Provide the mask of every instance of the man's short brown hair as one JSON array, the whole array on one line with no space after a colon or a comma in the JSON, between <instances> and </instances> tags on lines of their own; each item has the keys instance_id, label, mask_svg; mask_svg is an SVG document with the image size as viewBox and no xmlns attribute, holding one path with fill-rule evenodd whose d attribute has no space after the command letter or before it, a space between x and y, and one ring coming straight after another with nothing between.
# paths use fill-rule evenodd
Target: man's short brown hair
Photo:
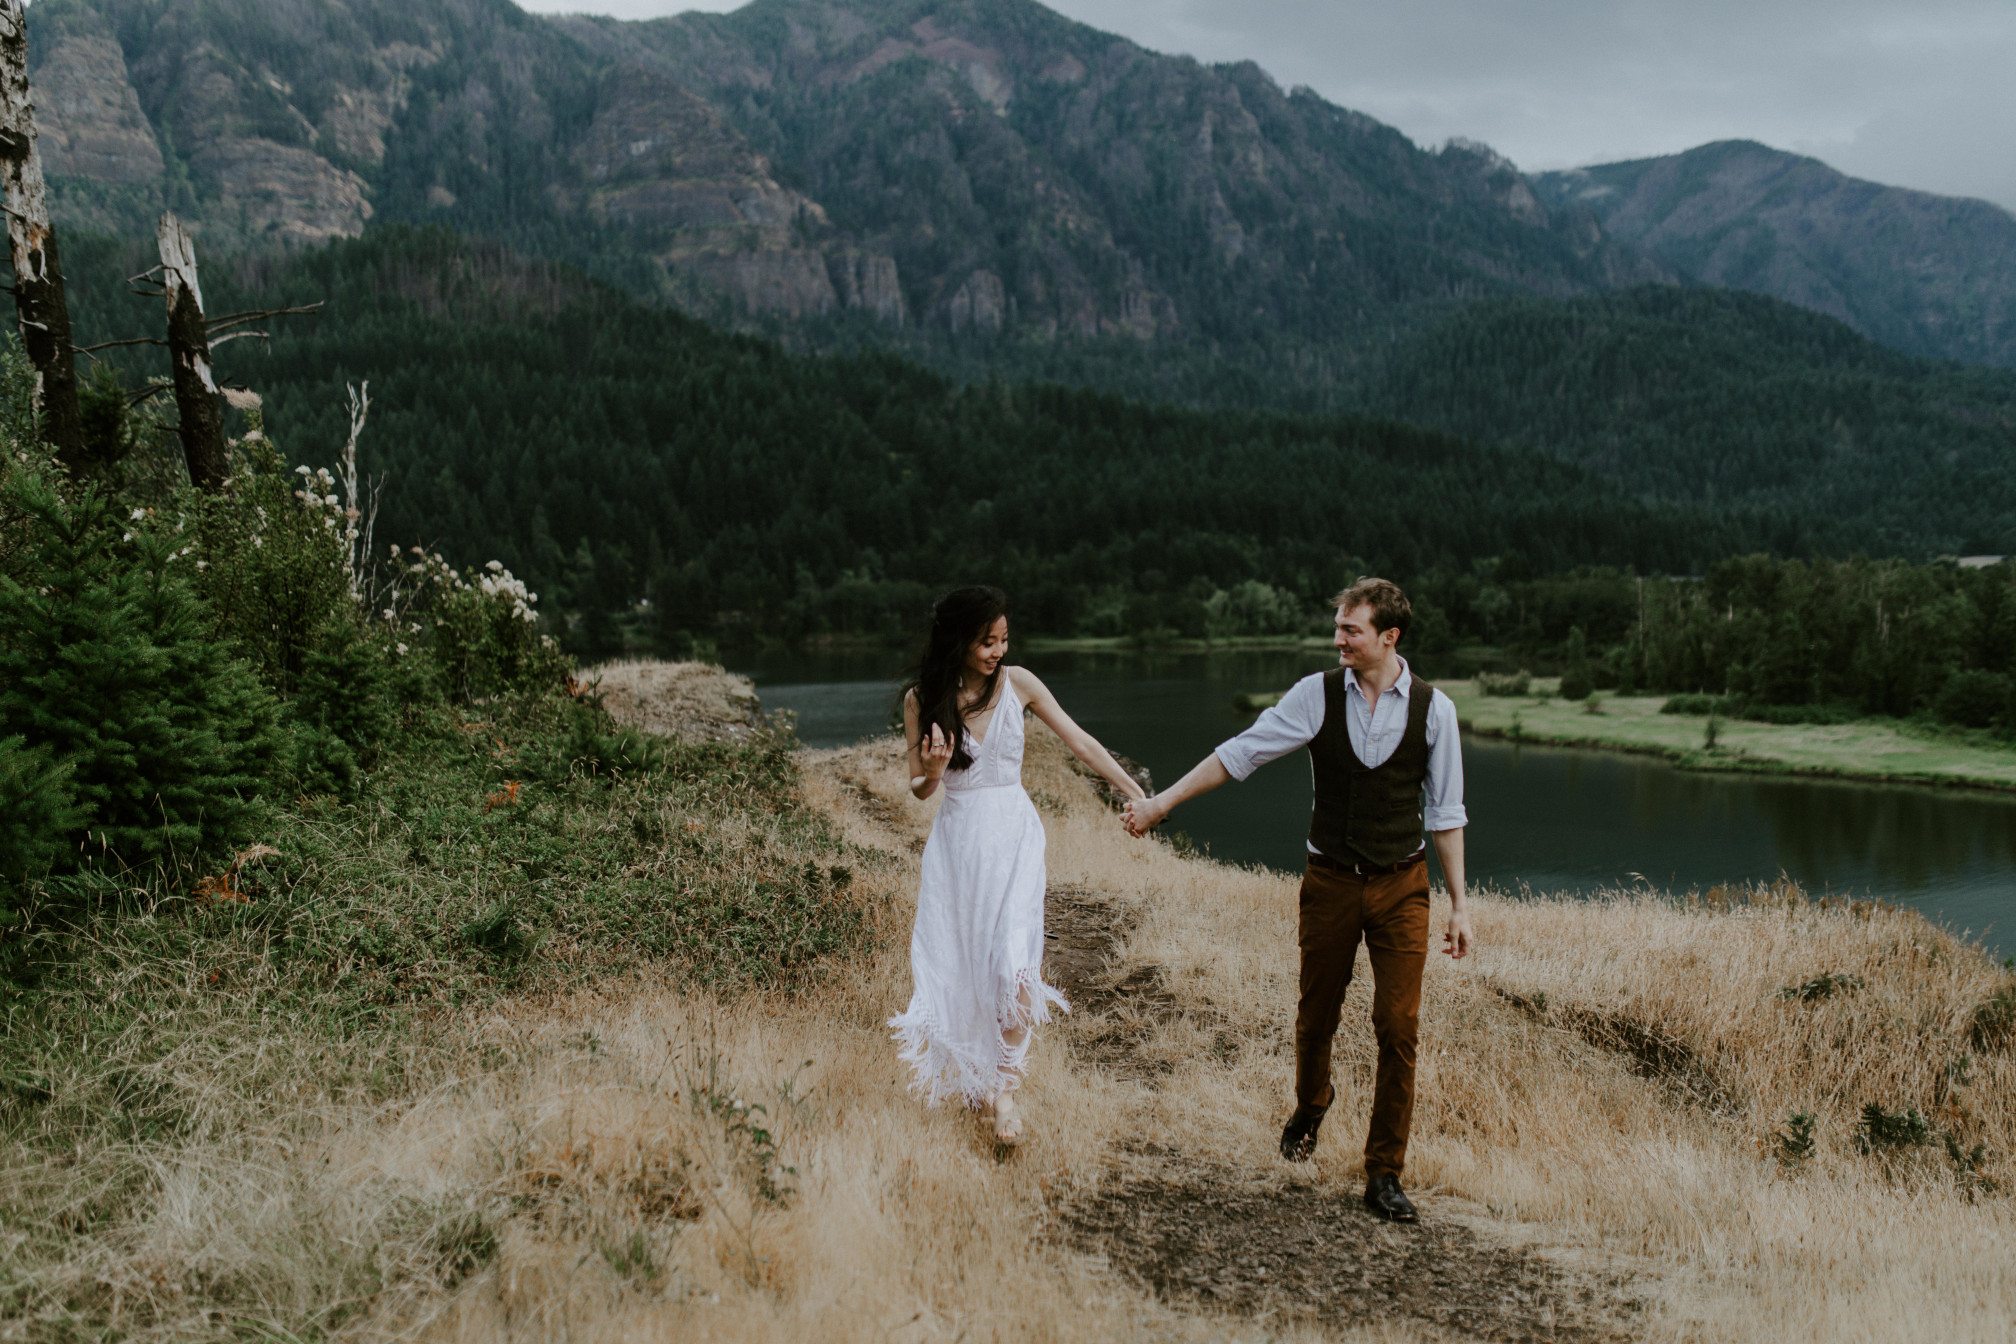
<instances>
[{"instance_id":1,"label":"man's short brown hair","mask_svg":"<svg viewBox=\"0 0 2016 1344\"><path fill-rule=\"evenodd\" d=\"M1375 630L1397 629L1403 639L1411 621L1411 604L1402 589L1396 584L1383 578L1364 576L1332 598L1332 604L1340 610L1347 612L1361 606L1370 606Z\"/></svg>"}]
</instances>

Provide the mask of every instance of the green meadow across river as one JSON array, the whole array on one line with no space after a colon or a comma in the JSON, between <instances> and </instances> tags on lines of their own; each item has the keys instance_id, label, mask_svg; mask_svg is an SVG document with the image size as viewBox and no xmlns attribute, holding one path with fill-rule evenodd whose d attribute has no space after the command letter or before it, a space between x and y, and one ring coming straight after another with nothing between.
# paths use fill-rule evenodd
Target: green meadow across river
<instances>
[{"instance_id":1,"label":"green meadow across river","mask_svg":"<svg viewBox=\"0 0 2016 1344\"><path fill-rule=\"evenodd\" d=\"M1474 733L1536 743L1650 753L1686 768L1816 775L1836 778L2016 790L2016 745L1985 732L1932 727L1901 720L1870 718L1839 724L1781 725L1717 715L1710 745L1708 716L1661 713L1668 697L1597 694L1584 702L1567 701L1549 693L1554 682L1535 680L1536 695L1484 696L1473 681L1438 682L1455 700L1462 723Z\"/></svg>"}]
</instances>

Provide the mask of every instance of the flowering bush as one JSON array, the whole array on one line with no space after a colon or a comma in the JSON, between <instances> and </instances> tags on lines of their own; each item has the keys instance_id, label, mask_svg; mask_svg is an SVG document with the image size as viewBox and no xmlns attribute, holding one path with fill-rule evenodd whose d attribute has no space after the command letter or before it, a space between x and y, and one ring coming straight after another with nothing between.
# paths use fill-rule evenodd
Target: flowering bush
<instances>
[{"instance_id":1,"label":"flowering bush","mask_svg":"<svg viewBox=\"0 0 2016 1344\"><path fill-rule=\"evenodd\" d=\"M412 547L403 582L381 608L380 619L395 630L426 640L448 695L465 702L538 684L559 685L570 663L555 640L539 632L535 594L494 559L470 583L440 556Z\"/></svg>"},{"instance_id":2,"label":"flowering bush","mask_svg":"<svg viewBox=\"0 0 2016 1344\"><path fill-rule=\"evenodd\" d=\"M334 624L359 619L351 593L344 537L345 511L328 472L299 467L290 472L253 414L253 427L235 447L231 474L217 495L185 496L178 518L154 520L188 539L177 554L188 557L218 633L231 640L269 685L284 696L295 693L311 652L321 646ZM135 525L146 521L144 510L134 509Z\"/></svg>"}]
</instances>

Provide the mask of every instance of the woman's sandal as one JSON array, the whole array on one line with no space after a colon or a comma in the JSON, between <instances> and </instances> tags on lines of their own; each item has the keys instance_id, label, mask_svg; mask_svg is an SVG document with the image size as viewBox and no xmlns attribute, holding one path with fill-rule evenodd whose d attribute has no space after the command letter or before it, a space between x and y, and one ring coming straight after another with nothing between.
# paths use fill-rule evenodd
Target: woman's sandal
<instances>
[{"instance_id":1,"label":"woman's sandal","mask_svg":"<svg viewBox=\"0 0 2016 1344\"><path fill-rule=\"evenodd\" d=\"M1018 1145L1022 1138L1022 1115L1013 1100L1012 1093L1002 1092L994 1099L994 1137L997 1143L1005 1148Z\"/></svg>"}]
</instances>

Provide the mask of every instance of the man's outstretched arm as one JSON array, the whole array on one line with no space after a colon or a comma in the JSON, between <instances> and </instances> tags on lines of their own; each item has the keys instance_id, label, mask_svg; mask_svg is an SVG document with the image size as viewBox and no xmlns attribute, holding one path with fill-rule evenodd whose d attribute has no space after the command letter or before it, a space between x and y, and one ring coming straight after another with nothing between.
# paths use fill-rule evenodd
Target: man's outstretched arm
<instances>
[{"instance_id":1,"label":"man's outstretched arm","mask_svg":"<svg viewBox=\"0 0 2016 1344\"><path fill-rule=\"evenodd\" d=\"M1138 837L1144 835L1163 820L1175 806L1189 798L1212 790L1230 781L1232 776L1215 752L1206 757L1172 787L1149 798L1130 802L1123 811L1123 821L1130 834Z\"/></svg>"}]
</instances>

